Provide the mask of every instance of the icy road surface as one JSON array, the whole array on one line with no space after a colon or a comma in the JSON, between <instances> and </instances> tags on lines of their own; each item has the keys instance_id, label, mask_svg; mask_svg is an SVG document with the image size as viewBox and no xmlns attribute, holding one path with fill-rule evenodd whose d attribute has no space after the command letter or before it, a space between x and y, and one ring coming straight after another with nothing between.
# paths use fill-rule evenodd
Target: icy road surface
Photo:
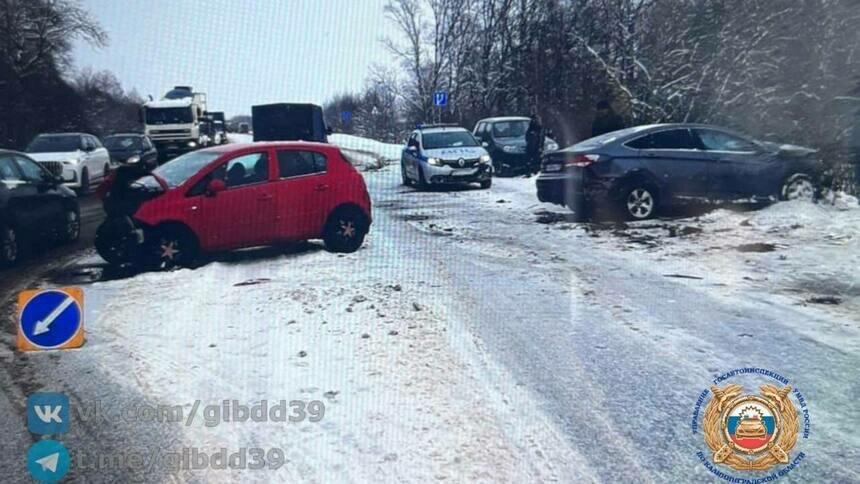
<instances>
[{"instance_id":1,"label":"icy road surface","mask_svg":"<svg viewBox=\"0 0 860 484\"><path fill-rule=\"evenodd\" d=\"M48 355L3 355L3 365L16 387L4 392L20 414L2 428L26 427L20 411L27 392L59 390L70 394L73 406L146 404L192 406L236 399L245 404L283 399L324 402L326 414L321 422L251 423L165 423L75 421L64 441L72 451L109 454L135 447L156 454L193 446L207 451L253 447L285 449L287 463L273 471L200 470L172 473L162 465L143 470L127 466L108 472L73 470L71 475L95 481L136 480L211 482L300 481L715 482L695 454L707 446L689 427L696 399L720 373L747 366L766 368L790 378L807 400L811 415L811 438L797 442L807 457L783 482L855 482L860 480L860 438L857 434L860 333L860 211L850 199L828 206L785 202L757 212L715 211L696 217L624 225L567 223L562 208L538 203L530 179L496 179L493 188L420 192L400 186L399 166L364 172L375 204L375 224L363 250L343 257L325 252L319 243L233 253L201 268L88 284L88 343L82 350ZM393 146L341 136L352 160L372 170L397 155ZM20 445L3 449L2 467L24 476ZM744 380L746 392L756 393L763 379Z\"/></svg>"}]
</instances>

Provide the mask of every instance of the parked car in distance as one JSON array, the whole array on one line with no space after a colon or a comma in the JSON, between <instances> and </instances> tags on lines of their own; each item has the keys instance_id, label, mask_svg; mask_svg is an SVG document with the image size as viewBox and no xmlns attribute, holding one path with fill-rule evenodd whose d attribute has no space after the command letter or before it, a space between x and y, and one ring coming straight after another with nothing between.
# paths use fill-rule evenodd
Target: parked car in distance
<instances>
[{"instance_id":1,"label":"parked car in distance","mask_svg":"<svg viewBox=\"0 0 860 484\"><path fill-rule=\"evenodd\" d=\"M526 142L525 135L530 122L530 118L524 117L509 116L488 118L478 121L474 127L473 134L492 157L495 174L500 175L521 173L528 170L529 160L526 154ZM544 145L544 152L556 151L560 146L547 135Z\"/></svg>"},{"instance_id":2,"label":"parked car in distance","mask_svg":"<svg viewBox=\"0 0 860 484\"><path fill-rule=\"evenodd\" d=\"M468 130L454 125L436 125L422 125L412 132L401 155L401 163L402 183L407 186L417 185L421 189L434 185L460 183L479 183L482 189L491 188L493 171L491 157Z\"/></svg>"},{"instance_id":3,"label":"parked car in distance","mask_svg":"<svg viewBox=\"0 0 860 484\"><path fill-rule=\"evenodd\" d=\"M77 198L73 191L62 185L61 181L25 154L13 151L0 150L0 267L13 265L20 259L23 248L49 237L64 243L76 241L80 234L80 213Z\"/></svg>"},{"instance_id":4,"label":"parked car in distance","mask_svg":"<svg viewBox=\"0 0 860 484\"><path fill-rule=\"evenodd\" d=\"M137 133L125 133L123 134L114 134L104 138L103 143L110 155L112 161L117 164L125 165L138 164L144 166L148 171L154 169L158 164L158 153L154 145L146 135Z\"/></svg>"},{"instance_id":5,"label":"parked car in distance","mask_svg":"<svg viewBox=\"0 0 860 484\"><path fill-rule=\"evenodd\" d=\"M25 149L28 155L44 167L53 175L61 178L66 186L77 190L81 193L88 193L92 183L101 181L110 172L110 156L108 151L95 136L84 133L63 133L61 134L41 134L35 137Z\"/></svg>"},{"instance_id":6,"label":"parked car in distance","mask_svg":"<svg viewBox=\"0 0 860 484\"><path fill-rule=\"evenodd\" d=\"M248 134L250 130L249 124L247 123L239 123L238 128L238 133L243 134Z\"/></svg>"},{"instance_id":7,"label":"parked car in distance","mask_svg":"<svg viewBox=\"0 0 860 484\"><path fill-rule=\"evenodd\" d=\"M609 133L589 139L559 151L548 153L543 157L541 172L536 181L538 200L567 206L583 215L594 209L607 208L613 215L630 220L643 220L654 216L664 207L688 203L749 202L815 198L822 169L813 149L758 141L724 128L697 124L660 124L634 127Z\"/></svg>"},{"instance_id":8,"label":"parked car in distance","mask_svg":"<svg viewBox=\"0 0 860 484\"><path fill-rule=\"evenodd\" d=\"M123 205L125 213L112 213L97 231L96 247L100 255L111 264L138 263L147 267L158 268L193 264L201 253L321 238L329 250L336 252L353 252L360 248L371 224L371 201L362 177L335 145L307 142L277 142L273 143L230 144L185 154L159 167L133 184Z\"/></svg>"}]
</instances>

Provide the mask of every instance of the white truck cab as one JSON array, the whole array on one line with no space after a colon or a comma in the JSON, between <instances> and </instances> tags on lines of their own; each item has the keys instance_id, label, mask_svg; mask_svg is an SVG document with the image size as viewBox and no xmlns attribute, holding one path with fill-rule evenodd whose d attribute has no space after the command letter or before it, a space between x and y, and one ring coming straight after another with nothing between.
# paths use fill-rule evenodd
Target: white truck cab
<instances>
[{"instance_id":1,"label":"white truck cab","mask_svg":"<svg viewBox=\"0 0 860 484\"><path fill-rule=\"evenodd\" d=\"M142 111L145 133L156 145L161 156L168 157L194 150L206 144L207 139L201 139L202 134L200 127L206 111L206 95L202 93L194 93L190 87L178 86L166 94L163 100L150 101L144 104Z\"/></svg>"}]
</instances>

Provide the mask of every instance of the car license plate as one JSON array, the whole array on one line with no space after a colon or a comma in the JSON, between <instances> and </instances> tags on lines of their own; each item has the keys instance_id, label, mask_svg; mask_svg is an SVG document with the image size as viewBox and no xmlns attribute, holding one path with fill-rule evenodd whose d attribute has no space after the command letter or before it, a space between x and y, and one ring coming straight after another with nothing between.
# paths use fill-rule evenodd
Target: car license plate
<instances>
[{"instance_id":1,"label":"car license plate","mask_svg":"<svg viewBox=\"0 0 860 484\"><path fill-rule=\"evenodd\" d=\"M475 173L475 169L458 169L453 171L451 175L454 176L469 176L474 174Z\"/></svg>"},{"instance_id":2,"label":"car license plate","mask_svg":"<svg viewBox=\"0 0 860 484\"><path fill-rule=\"evenodd\" d=\"M559 164L549 164L545 166L544 171L547 172L551 172L560 171L563 165Z\"/></svg>"}]
</instances>

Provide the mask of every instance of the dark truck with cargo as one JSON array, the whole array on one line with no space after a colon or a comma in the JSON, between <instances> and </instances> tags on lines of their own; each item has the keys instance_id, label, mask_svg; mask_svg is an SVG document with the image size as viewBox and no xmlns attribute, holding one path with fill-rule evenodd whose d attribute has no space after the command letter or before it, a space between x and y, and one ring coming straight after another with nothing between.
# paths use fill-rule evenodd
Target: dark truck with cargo
<instances>
[{"instance_id":1,"label":"dark truck with cargo","mask_svg":"<svg viewBox=\"0 0 860 484\"><path fill-rule=\"evenodd\" d=\"M206 117L211 120L215 136L213 138L213 144L223 144L227 142L227 137L226 120L224 112L207 112Z\"/></svg>"},{"instance_id":2,"label":"dark truck with cargo","mask_svg":"<svg viewBox=\"0 0 860 484\"><path fill-rule=\"evenodd\" d=\"M253 141L307 141L328 143L327 135L331 132L325 126L322 109L319 105L310 104L280 103L276 104L258 105L252 107Z\"/></svg>"}]
</instances>

